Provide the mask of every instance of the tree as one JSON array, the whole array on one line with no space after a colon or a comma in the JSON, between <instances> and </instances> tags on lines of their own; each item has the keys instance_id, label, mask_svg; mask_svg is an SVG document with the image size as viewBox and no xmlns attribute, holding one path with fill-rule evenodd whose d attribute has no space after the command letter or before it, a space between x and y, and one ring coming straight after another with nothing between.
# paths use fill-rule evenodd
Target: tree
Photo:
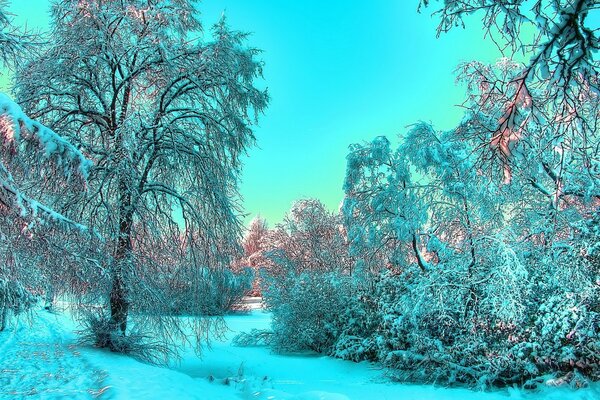
<instances>
[{"instance_id":1,"label":"tree","mask_svg":"<svg viewBox=\"0 0 600 400\"><path fill-rule=\"evenodd\" d=\"M252 255L259 253L262 249L262 241L264 237L268 230L268 225L266 221L259 216L257 216L251 221L246 234L244 238L243 245L245 255L250 258L247 265L254 266L256 265L251 259Z\"/></svg>"},{"instance_id":2,"label":"tree","mask_svg":"<svg viewBox=\"0 0 600 400\"><path fill-rule=\"evenodd\" d=\"M267 260L268 273L276 276L287 273L298 274L304 271L318 271L322 272L335 271L346 273L350 272L348 268L349 263L345 238L343 234L341 222L338 215L330 213L318 199L304 199L295 202L283 222L273 229L267 232L262 241L263 253Z\"/></svg>"},{"instance_id":3,"label":"tree","mask_svg":"<svg viewBox=\"0 0 600 400\"><path fill-rule=\"evenodd\" d=\"M586 219L595 206L569 194L560 194L557 204L540 187L545 181L532 184L529 167L508 182L500 184L482 168L479 160L485 150L476 139L462 137L459 131L438 132L426 123L414 124L396 151L390 150L389 141L380 137L367 144L351 146L345 184L346 197L342 208L351 251L357 258L365 279L374 281L373 290L366 292L380 317L377 358L394 369L400 380L459 383L487 386L531 381L548 372L581 373L595 380L597 358L588 359L584 354L600 334L593 321L600 309L592 299L597 290L597 270L588 259L594 248L581 249L582 232L593 232L596 224L586 224ZM575 321L569 318L567 310L579 301L583 306ZM573 172L582 166L573 158L569 166Z\"/></svg>"},{"instance_id":4,"label":"tree","mask_svg":"<svg viewBox=\"0 0 600 400\"><path fill-rule=\"evenodd\" d=\"M66 237L89 237L91 233L83 226L57 212L51 206L57 195L65 190L78 190L85 186L91 163L72 144L48 128L28 117L17 104L4 94L0 94L0 252L3 262L0 266L0 331L5 328L8 311L18 314L30 308L37 300L36 293L47 290L49 277L47 265L57 253L56 248L65 248L58 243ZM0 5L0 61L7 67L13 67L15 62L28 54L38 36L21 31L13 26L10 16L6 11L7 3L2 1ZM63 262L71 257L60 254Z\"/></svg>"},{"instance_id":5,"label":"tree","mask_svg":"<svg viewBox=\"0 0 600 400\"><path fill-rule=\"evenodd\" d=\"M236 260L233 267L235 271L240 271L244 268L251 268L254 274L252 290L249 295L256 296L261 296L259 270L267 264L264 253L264 239L268 232L268 226L266 221L258 216L251 221L243 239L242 245L244 253L240 259Z\"/></svg>"},{"instance_id":6,"label":"tree","mask_svg":"<svg viewBox=\"0 0 600 400\"><path fill-rule=\"evenodd\" d=\"M553 147L560 152L544 162L549 174L558 186L562 185L562 176L551 176L567 162L571 155L585 160L586 173L596 174L592 166L597 158L594 144L597 140L599 77L600 67L596 54L600 46L598 32L590 15L599 7L597 0L538 0L532 3L521 0L510 2L491 0L479 1L471 0L465 1L451 0L446 2L433 13L440 16L438 34L448 31L456 26L464 26L466 17L480 14L485 34L511 59L519 50L530 59L524 64L506 61L504 66L495 68L475 62L462 65L460 79L467 83L469 94L466 102L467 118L462 126L464 134L476 139L489 151L481 153L480 163L500 166L505 181L509 180L522 162L522 154L541 157L541 152ZM420 6L433 6L434 1L422 0Z\"/></svg>"},{"instance_id":7,"label":"tree","mask_svg":"<svg viewBox=\"0 0 600 400\"><path fill-rule=\"evenodd\" d=\"M342 213L350 247L350 251L357 259L356 270L366 278L387 266L399 265L405 244L409 244L420 267L425 271L426 267L420 248L421 228L426 218L428 204L418 202L411 185L408 167L400 152L391 152L389 141L384 137L377 137L371 143L364 145L352 144L347 160L347 166L344 184L345 197L342 207Z\"/></svg>"},{"instance_id":8,"label":"tree","mask_svg":"<svg viewBox=\"0 0 600 400\"><path fill-rule=\"evenodd\" d=\"M20 59L21 61L25 54L34 50L35 46L40 44L40 36L36 33L25 31L19 27L15 26L12 20L12 16L8 11L9 0L0 0L0 59L3 66L13 68Z\"/></svg>"},{"instance_id":9,"label":"tree","mask_svg":"<svg viewBox=\"0 0 600 400\"><path fill-rule=\"evenodd\" d=\"M449 0L433 13L441 18L437 31L438 35L458 26L465 27L465 18L474 15L481 15L485 35L491 38L498 47L510 57L520 51L532 55L518 79L524 85L523 90L527 91L527 85L539 78L544 80L552 76L557 101L576 101L576 95L582 83L597 83L598 64L594 54L600 47L598 32L590 16L599 6L597 0L537 0L532 3L522 0L508 2L496 0ZM438 2L429 0L420 0L419 8Z\"/></svg>"},{"instance_id":10,"label":"tree","mask_svg":"<svg viewBox=\"0 0 600 400\"><path fill-rule=\"evenodd\" d=\"M166 300L160 293L160 280L147 273L150 264L164 274L166 269L185 260L191 268L188 279L199 287L204 278L198 270L207 266L215 273L225 266L236 251L241 230L238 218L237 186L241 155L255 142L251 126L267 105L268 94L252 85L262 72L262 64L256 60L257 50L245 46L246 34L229 30L224 18L212 28L212 41L203 39L195 0L110 1L94 0L58 0L52 6L52 39L47 47L19 69L16 89L19 99L33 115L62 132L82 149L95 162L89 177L89 191L83 196L71 196L61 205L63 210L79 217L107 241L111 260L106 264L109 281L97 283L97 292L108 297L111 331L126 333L130 307L148 310L155 317L154 331L164 329Z\"/></svg>"},{"instance_id":11,"label":"tree","mask_svg":"<svg viewBox=\"0 0 600 400\"><path fill-rule=\"evenodd\" d=\"M417 123L394 152L385 138L376 138L371 144L351 146L345 184L344 218L352 251L369 273L383 271L374 291L383 322L380 359L398 370L403 380L463 382L484 386L532 381L546 372L562 373L574 378L580 373L597 380L597 358L584 356L600 334L596 323L598 305L592 299L597 291L597 268L589 261L595 247L580 244L595 224L588 221L597 205L597 175L598 64L593 55L598 46L597 31L590 28L587 13L598 6L595 1L535 1L532 12L524 11L525 1L508 2L492 1L445 1L436 13L442 16L438 34L462 23L465 16L482 12L486 34L503 36L512 57L518 49L534 53L530 63L522 64L506 58L493 65L471 62L459 66L459 81L467 85L466 116L455 130L437 133L429 124ZM528 36L521 29L530 24L537 32L529 45L520 40ZM582 304L575 318L567 314L574 304Z\"/></svg>"}]
</instances>

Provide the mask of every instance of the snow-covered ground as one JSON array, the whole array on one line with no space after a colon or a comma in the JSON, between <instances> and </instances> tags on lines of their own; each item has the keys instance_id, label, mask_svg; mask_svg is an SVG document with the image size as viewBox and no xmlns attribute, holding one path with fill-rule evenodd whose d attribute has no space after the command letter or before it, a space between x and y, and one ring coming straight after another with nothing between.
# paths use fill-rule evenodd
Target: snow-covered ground
<instances>
[{"instance_id":1,"label":"snow-covered ground","mask_svg":"<svg viewBox=\"0 0 600 400\"><path fill-rule=\"evenodd\" d=\"M10 325L6 331L0 333L0 398L37 398L52 399L56 398L85 399L101 394L105 387L106 372L94 365L89 358L82 354L81 347L76 344L74 333L65 330L54 316L40 311L31 321L22 319Z\"/></svg>"},{"instance_id":2,"label":"snow-covered ground","mask_svg":"<svg viewBox=\"0 0 600 400\"><path fill-rule=\"evenodd\" d=\"M316 355L283 356L274 354L266 347L235 347L230 340L239 332L267 328L270 322L270 314L255 309L251 314L225 317L231 330L224 342L214 342L210 350L206 350L201 360L191 350L185 354L182 362L167 369L143 364L131 358L104 351L78 345L73 331L77 327L67 315L53 315L41 311L30 321L22 320L0 335L0 398L82 399L89 398L114 399L191 399L284 400L439 399L479 399L483 400L510 399L577 399L600 400L600 385L577 391L551 388L535 393L513 390L483 393L460 389L437 388L429 386L388 383L382 370L375 365L364 363L358 364Z\"/></svg>"}]
</instances>

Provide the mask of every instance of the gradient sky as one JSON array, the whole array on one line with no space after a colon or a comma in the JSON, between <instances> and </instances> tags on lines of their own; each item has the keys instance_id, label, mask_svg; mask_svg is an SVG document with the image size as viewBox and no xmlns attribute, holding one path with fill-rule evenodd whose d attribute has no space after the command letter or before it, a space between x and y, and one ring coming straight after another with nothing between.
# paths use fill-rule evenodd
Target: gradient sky
<instances>
[{"instance_id":1,"label":"gradient sky","mask_svg":"<svg viewBox=\"0 0 600 400\"><path fill-rule=\"evenodd\" d=\"M310 197L320 198L331 210L336 210L343 197L342 188L348 144L369 140L381 134L393 139L405 131L407 126L420 120L431 121L438 129L451 129L461 118L462 112L458 106L464 98L464 89L454 84L454 70L459 63L471 60L493 62L501 56L491 42L484 39L482 31L476 20L471 20L467 30L458 29L435 39L437 21L428 9L420 14L416 12L418 0L364 0L360 1L322 0L287 1L279 0L203 0L201 10L205 26L213 25L224 10L232 28L253 33L248 43L264 50L265 78L271 97L271 104L256 129L258 147L253 149L246 160L241 189L248 218L260 213L271 225L281 221L294 199ZM34 28L47 29L49 0L12 0L11 10L16 16L16 22Z\"/></svg>"}]
</instances>

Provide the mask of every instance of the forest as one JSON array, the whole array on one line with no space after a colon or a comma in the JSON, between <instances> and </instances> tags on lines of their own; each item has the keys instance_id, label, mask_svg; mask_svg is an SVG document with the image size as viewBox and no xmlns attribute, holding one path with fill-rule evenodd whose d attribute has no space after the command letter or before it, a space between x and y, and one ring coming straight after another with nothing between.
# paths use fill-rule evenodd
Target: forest
<instances>
[{"instance_id":1,"label":"forest","mask_svg":"<svg viewBox=\"0 0 600 400\"><path fill-rule=\"evenodd\" d=\"M248 219L240 189L245 160L260 146L260 120L270 113L271 95L263 71L269 68L249 34L231 27L225 14L212 26L201 20L202 3L192 0L51 0L49 32L40 32L17 24L6 0L0 1L0 61L11 80L9 92L0 95L0 398L107 398L285 399L289 400L511 398L600 399L600 195L600 140L597 123L600 116L600 0L414 0L414 15L434 18L439 36L481 25L486 43L503 53L496 62L466 61L456 67L456 83L465 89L459 125L440 131L433 123L416 120L395 138L380 136L348 147L340 208L333 210L318 198L297 198L282 221L272 224L259 216Z\"/></svg>"}]
</instances>

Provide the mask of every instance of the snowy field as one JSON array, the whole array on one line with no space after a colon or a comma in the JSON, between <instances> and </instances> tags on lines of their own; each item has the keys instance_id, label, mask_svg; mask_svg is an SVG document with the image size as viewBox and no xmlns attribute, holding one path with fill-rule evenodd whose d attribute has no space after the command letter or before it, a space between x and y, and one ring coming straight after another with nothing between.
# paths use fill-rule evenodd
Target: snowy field
<instances>
[{"instance_id":1,"label":"snowy field","mask_svg":"<svg viewBox=\"0 0 600 400\"><path fill-rule=\"evenodd\" d=\"M286 356L273 354L267 347L235 347L230 340L239 332L268 328L270 321L270 314L255 309L251 314L225 317L230 329L225 341L215 342L200 360L192 351L184 354L182 362L167 369L143 364L131 358L79 345L73 332L78 326L65 314L51 314L41 311L30 321L22 319L0 335L0 399L90 399L216 399L298 400L431 399L480 399L484 400L507 399L600 399L600 386L596 385L580 391L552 388L537 393L525 392L514 389L487 393L458 389L437 388L429 386L396 384L387 381L383 370L370 363L353 363L313 354Z\"/></svg>"}]
</instances>

